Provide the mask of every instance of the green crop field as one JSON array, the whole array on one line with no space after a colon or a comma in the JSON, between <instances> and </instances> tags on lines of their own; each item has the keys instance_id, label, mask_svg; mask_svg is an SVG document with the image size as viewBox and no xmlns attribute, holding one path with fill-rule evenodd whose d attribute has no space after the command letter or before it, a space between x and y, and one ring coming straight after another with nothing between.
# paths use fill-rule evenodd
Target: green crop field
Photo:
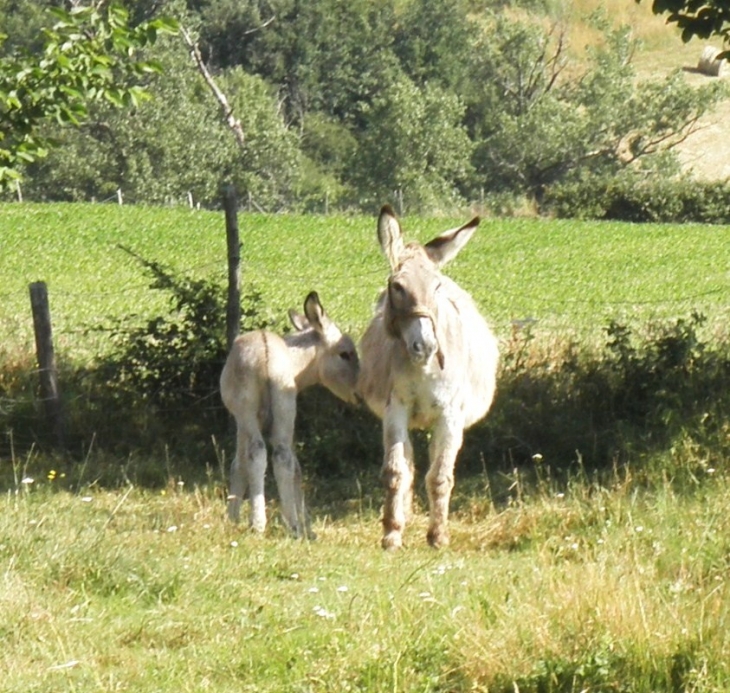
<instances>
[{"instance_id":1,"label":"green crop field","mask_svg":"<svg viewBox=\"0 0 730 693\"><path fill-rule=\"evenodd\" d=\"M469 245L446 271L472 293L500 337L510 334L512 322L533 318L535 334L553 338L576 334L583 338L600 339L609 318L639 326L653 319L687 317L693 310L705 314L713 325L726 326L730 301L730 230L721 227L640 225L525 219L485 219ZM140 263L119 247L123 245L148 260L159 262L182 274L216 280L225 291L226 263L225 225L222 212L71 204L39 205L0 205L0 325L6 337L4 348L30 349L33 341L28 284L41 279L47 283L58 350L74 358L104 351L104 344L84 330L106 319L138 314L147 317L165 310L162 296L148 289L149 281ZM307 292L316 288L332 317L358 336L366 325L374 301L388 271L376 241L374 209L372 217L239 215L242 248L242 286L259 289L268 308L283 316L289 307L300 307ZM468 219L467 213L460 219L402 219L407 237L423 241Z\"/></svg>"}]
</instances>

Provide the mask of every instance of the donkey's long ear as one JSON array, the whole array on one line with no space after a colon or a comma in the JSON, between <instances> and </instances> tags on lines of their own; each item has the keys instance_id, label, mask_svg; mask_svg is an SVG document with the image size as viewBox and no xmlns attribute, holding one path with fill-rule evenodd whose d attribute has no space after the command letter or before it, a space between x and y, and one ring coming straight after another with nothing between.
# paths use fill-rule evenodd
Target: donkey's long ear
<instances>
[{"instance_id":1,"label":"donkey's long ear","mask_svg":"<svg viewBox=\"0 0 730 693\"><path fill-rule=\"evenodd\" d=\"M299 333L311 327L306 317L298 313L294 309L290 309L288 312L289 319L293 326Z\"/></svg>"},{"instance_id":2,"label":"donkey's long ear","mask_svg":"<svg viewBox=\"0 0 730 693\"><path fill-rule=\"evenodd\" d=\"M395 269L399 263L399 259L403 252L404 246L400 225L391 206L386 204L381 208L377 228L379 242L382 250L389 262L391 269Z\"/></svg>"},{"instance_id":3,"label":"donkey's long ear","mask_svg":"<svg viewBox=\"0 0 730 693\"><path fill-rule=\"evenodd\" d=\"M321 334L325 334L331 324L329 318L325 312L318 295L316 291L310 292L305 300L304 307L306 318L312 327Z\"/></svg>"},{"instance_id":4,"label":"donkey's long ear","mask_svg":"<svg viewBox=\"0 0 730 693\"><path fill-rule=\"evenodd\" d=\"M470 239L480 222L480 218L477 216L461 227L447 231L428 242L424 247L429 257L437 267L442 267L454 258L467 243Z\"/></svg>"}]
</instances>

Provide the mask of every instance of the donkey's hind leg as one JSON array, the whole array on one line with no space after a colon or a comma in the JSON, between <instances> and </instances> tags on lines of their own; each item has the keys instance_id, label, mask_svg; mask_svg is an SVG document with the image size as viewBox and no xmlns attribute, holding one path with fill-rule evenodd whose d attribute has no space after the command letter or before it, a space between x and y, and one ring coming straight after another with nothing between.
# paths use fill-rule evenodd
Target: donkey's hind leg
<instances>
[{"instance_id":1,"label":"donkey's hind leg","mask_svg":"<svg viewBox=\"0 0 730 693\"><path fill-rule=\"evenodd\" d=\"M302 485L302 474L300 465L293 448L294 427L295 423L296 391L292 390L275 394L272 401L273 421L271 437L272 453L272 464L280 499L282 514L285 522L296 537L316 538L310 529Z\"/></svg>"},{"instance_id":2,"label":"donkey's hind leg","mask_svg":"<svg viewBox=\"0 0 730 693\"><path fill-rule=\"evenodd\" d=\"M244 453L241 446L241 443L237 440L235 457L231 465L227 508L228 516L231 521L236 523L240 522L240 512L243 498L247 489L246 474L242 460Z\"/></svg>"},{"instance_id":3,"label":"donkey's hind leg","mask_svg":"<svg viewBox=\"0 0 730 693\"><path fill-rule=\"evenodd\" d=\"M231 468L230 481L230 489L228 499L228 510L229 518L237 523L240 519L240 510L243 498L248 489L250 497L250 527L256 531L263 532L266 526L264 486L265 473L267 464L265 443L256 425L248 425L238 422L237 427L237 437L236 456Z\"/></svg>"}]
</instances>

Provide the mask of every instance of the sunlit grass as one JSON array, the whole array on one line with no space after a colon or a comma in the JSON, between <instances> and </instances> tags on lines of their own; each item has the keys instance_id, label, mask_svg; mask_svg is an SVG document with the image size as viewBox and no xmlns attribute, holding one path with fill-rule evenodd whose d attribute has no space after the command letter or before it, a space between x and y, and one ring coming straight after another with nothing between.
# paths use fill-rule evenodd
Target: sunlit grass
<instances>
[{"instance_id":1,"label":"sunlit grass","mask_svg":"<svg viewBox=\"0 0 730 693\"><path fill-rule=\"evenodd\" d=\"M222 501L211 487L189 489L175 480L162 492L147 492L131 487L111 493L88 487L77 494L53 490L57 479L38 479L4 495L0 511L0 625L4 646L0 655L4 691L126 690L143 691L370 691L725 690L730 682L730 602L727 590L730 496L725 479L709 475L693 492L679 497L669 485L652 492L642 490L626 476L607 489L582 481L559 493L548 484L530 489L497 510L487 496L471 490L456 496L451 548L437 553L426 546L424 513L420 509L407 531L407 547L397 554L380 551L378 511L349 498L334 519L330 509L314 508L317 543L289 540L275 519L263 538L226 523Z\"/></svg>"}]
</instances>

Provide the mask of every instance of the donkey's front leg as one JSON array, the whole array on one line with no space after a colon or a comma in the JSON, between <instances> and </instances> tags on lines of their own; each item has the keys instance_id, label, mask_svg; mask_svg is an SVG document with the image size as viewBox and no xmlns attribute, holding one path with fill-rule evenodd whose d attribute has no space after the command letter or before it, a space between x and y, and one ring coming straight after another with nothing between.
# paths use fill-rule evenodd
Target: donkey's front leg
<instances>
[{"instance_id":1,"label":"donkey's front leg","mask_svg":"<svg viewBox=\"0 0 730 693\"><path fill-rule=\"evenodd\" d=\"M384 460L382 478L385 488L385 499L383 519L384 533L381 544L384 549L396 549L402 547L402 534L411 511L413 476L413 451L408 432L408 415L406 407L392 396L383 417Z\"/></svg>"},{"instance_id":2,"label":"donkey's front leg","mask_svg":"<svg viewBox=\"0 0 730 693\"><path fill-rule=\"evenodd\" d=\"M448 523L449 503L454 484L454 468L457 456L463 441L463 423L459 418L443 414L434 428L429 448L430 467L425 479L429 498L430 520L427 535L428 543L435 549L449 544Z\"/></svg>"}]
</instances>

